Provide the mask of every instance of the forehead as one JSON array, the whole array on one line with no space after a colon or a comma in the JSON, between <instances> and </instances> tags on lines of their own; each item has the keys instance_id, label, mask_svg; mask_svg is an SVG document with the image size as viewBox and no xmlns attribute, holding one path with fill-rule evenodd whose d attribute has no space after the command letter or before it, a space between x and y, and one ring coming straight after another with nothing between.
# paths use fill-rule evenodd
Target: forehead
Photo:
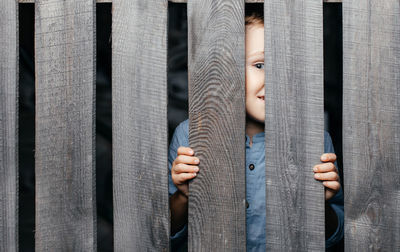
<instances>
[{"instance_id":1,"label":"forehead","mask_svg":"<svg viewBox=\"0 0 400 252\"><path fill-rule=\"evenodd\" d=\"M251 56L256 53L259 52L257 53L264 51L264 26L262 25L247 25L246 28L246 42L245 46L246 48L246 54L247 56Z\"/></svg>"}]
</instances>

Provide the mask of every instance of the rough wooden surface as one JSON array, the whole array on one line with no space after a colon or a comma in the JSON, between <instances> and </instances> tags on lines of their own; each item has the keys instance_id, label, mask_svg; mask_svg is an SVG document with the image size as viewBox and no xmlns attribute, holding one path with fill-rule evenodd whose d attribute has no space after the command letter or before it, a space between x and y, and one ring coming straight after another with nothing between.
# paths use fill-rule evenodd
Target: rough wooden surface
<instances>
[{"instance_id":1,"label":"rough wooden surface","mask_svg":"<svg viewBox=\"0 0 400 252\"><path fill-rule=\"evenodd\" d=\"M69 1L59 0L37 0L35 4L35 56L36 78L36 131L35 142L36 200L36 251L96 251L95 198L95 171L94 131L95 65L95 5L93 0L73 0Z\"/></svg>"},{"instance_id":2,"label":"rough wooden surface","mask_svg":"<svg viewBox=\"0 0 400 252\"><path fill-rule=\"evenodd\" d=\"M245 0L245 3L264 3L264 0ZM323 0L323 2L332 3L340 3L343 1L341 0ZM189 1L187 0L169 0L170 2L181 3L186 3ZM100 0L103 1L110 1L110 2L113 0ZM19 0L22 1L27 1L25 0ZM34 1L32 0L27 0L30 1Z\"/></svg>"},{"instance_id":3,"label":"rough wooden surface","mask_svg":"<svg viewBox=\"0 0 400 252\"><path fill-rule=\"evenodd\" d=\"M170 230L168 205L168 178L167 145L168 141L167 120L167 18L168 4L167 0L125 1L113 2L112 45L113 50L112 54L113 112L113 174L114 196L114 247L116 251L167 251L169 247L169 234Z\"/></svg>"},{"instance_id":4,"label":"rough wooden surface","mask_svg":"<svg viewBox=\"0 0 400 252\"><path fill-rule=\"evenodd\" d=\"M197 177L189 186L190 195L189 200L189 251L246 251L245 217L245 86L244 71L245 67L244 52L244 2L234 0L224 1L204 0L193 0L188 3L188 44L189 48L188 59L189 91L190 145L200 160L200 171Z\"/></svg>"},{"instance_id":5,"label":"rough wooden surface","mask_svg":"<svg viewBox=\"0 0 400 252\"><path fill-rule=\"evenodd\" d=\"M37 0L18 0L20 4L21 3L36 3L34 2L39 0ZM112 3L112 0L95 0L96 3Z\"/></svg>"},{"instance_id":6,"label":"rough wooden surface","mask_svg":"<svg viewBox=\"0 0 400 252\"><path fill-rule=\"evenodd\" d=\"M0 3L0 87L0 251L17 251L18 247L18 201L17 197L18 187L18 152L18 123L17 115L18 71L18 9L17 3L13 0L2 0Z\"/></svg>"},{"instance_id":7,"label":"rough wooden surface","mask_svg":"<svg viewBox=\"0 0 400 252\"><path fill-rule=\"evenodd\" d=\"M262 3L265 1L263 0L245 0L246 3ZM331 3L340 3L343 1L341 0L323 0L324 2ZM170 2L179 3L187 3L187 0L169 0ZM112 0L96 0L97 3L112 3ZM19 0L20 3L33 3L36 1L34 0Z\"/></svg>"},{"instance_id":8,"label":"rough wooden surface","mask_svg":"<svg viewBox=\"0 0 400 252\"><path fill-rule=\"evenodd\" d=\"M324 126L323 109L323 74L322 1L304 0L289 1L273 0L264 3L265 19L266 119L265 129L266 159L266 204L267 212L266 237L267 251L323 251L325 246L324 223L324 192L323 185L314 179L312 168L315 164L320 163L320 156L323 152L323 130Z\"/></svg>"},{"instance_id":9,"label":"rough wooden surface","mask_svg":"<svg viewBox=\"0 0 400 252\"><path fill-rule=\"evenodd\" d=\"M343 5L343 111L343 133L345 212L345 251L400 251L400 177L399 173L400 163L400 56L400 6L398 0L381 1L377 0L368 1L346 1Z\"/></svg>"}]
</instances>

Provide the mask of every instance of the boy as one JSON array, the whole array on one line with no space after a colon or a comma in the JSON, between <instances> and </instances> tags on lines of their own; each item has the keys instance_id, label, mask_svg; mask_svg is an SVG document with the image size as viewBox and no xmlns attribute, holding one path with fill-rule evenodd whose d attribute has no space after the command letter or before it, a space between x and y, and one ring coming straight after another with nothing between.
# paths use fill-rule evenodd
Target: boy
<instances>
[{"instance_id":1,"label":"boy","mask_svg":"<svg viewBox=\"0 0 400 252\"><path fill-rule=\"evenodd\" d=\"M247 232L247 251L265 251L265 227L266 223L265 208L265 158L264 133L265 107L264 96L265 92L264 79L264 21L261 13L254 12L246 16L246 115L246 164L251 164L246 166L246 195L252 194L252 202L246 201L248 210L246 214ZM169 184L171 219L171 244L174 251L183 250L187 237L188 185L188 181L195 178L199 170L198 165L200 161L194 154L192 149L188 147L188 119L176 128L169 150L169 159L170 179ZM327 250L343 238L343 195L339 180L339 176L335 164L336 158L329 134L325 132L325 153L321 157L321 163L314 166L315 179L322 181L325 191L326 208L325 212L326 222L326 244ZM247 176L251 173L256 176Z\"/></svg>"}]
</instances>

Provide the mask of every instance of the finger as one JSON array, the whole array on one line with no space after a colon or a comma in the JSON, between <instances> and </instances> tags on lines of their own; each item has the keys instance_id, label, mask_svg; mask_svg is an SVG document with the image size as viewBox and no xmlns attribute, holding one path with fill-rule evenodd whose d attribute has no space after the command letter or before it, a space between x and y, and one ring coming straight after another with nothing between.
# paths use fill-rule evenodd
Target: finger
<instances>
[{"instance_id":1,"label":"finger","mask_svg":"<svg viewBox=\"0 0 400 252\"><path fill-rule=\"evenodd\" d=\"M330 199L335 196L335 194L338 192L329 188L326 188L325 186L325 199L326 201Z\"/></svg>"},{"instance_id":2,"label":"finger","mask_svg":"<svg viewBox=\"0 0 400 252\"><path fill-rule=\"evenodd\" d=\"M321 161L324 162L335 162L336 160L336 155L333 153L323 153L325 154L321 155Z\"/></svg>"},{"instance_id":3,"label":"finger","mask_svg":"<svg viewBox=\"0 0 400 252\"><path fill-rule=\"evenodd\" d=\"M195 165L199 164L199 159L196 157L189 156L183 155L178 155L176 159L175 158L175 163L177 164L181 163L186 164L191 164Z\"/></svg>"},{"instance_id":4,"label":"finger","mask_svg":"<svg viewBox=\"0 0 400 252\"><path fill-rule=\"evenodd\" d=\"M199 170L198 166L192 165L188 165L181 163L176 165L175 165L173 170L175 174L184 173L197 173Z\"/></svg>"},{"instance_id":5,"label":"finger","mask_svg":"<svg viewBox=\"0 0 400 252\"><path fill-rule=\"evenodd\" d=\"M325 187L335 191L339 191L340 187L340 183L337 181L324 181L323 184Z\"/></svg>"},{"instance_id":6,"label":"finger","mask_svg":"<svg viewBox=\"0 0 400 252\"><path fill-rule=\"evenodd\" d=\"M196 177L197 174L195 173L182 173L178 174L174 174L172 177L173 181L176 185L180 185L195 177Z\"/></svg>"},{"instance_id":7,"label":"finger","mask_svg":"<svg viewBox=\"0 0 400 252\"><path fill-rule=\"evenodd\" d=\"M313 167L313 171L316 172L323 172L336 171L336 169L335 165L331 162L326 162L328 163L324 163L316 165Z\"/></svg>"},{"instance_id":8,"label":"finger","mask_svg":"<svg viewBox=\"0 0 400 252\"><path fill-rule=\"evenodd\" d=\"M316 173L314 174L314 178L318 180L337 181L339 177L337 173L335 172L328 172L324 173Z\"/></svg>"},{"instance_id":9,"label":"finger","mask_svg":"<svg viewBox=\"0 0 400 252\"><path fill-rule=\"evenodd\" d=\"M187 155L192 156L194 153L194 151L189 147L180 146L177 151L177 155Z\"/></svg>"}]
</instances>

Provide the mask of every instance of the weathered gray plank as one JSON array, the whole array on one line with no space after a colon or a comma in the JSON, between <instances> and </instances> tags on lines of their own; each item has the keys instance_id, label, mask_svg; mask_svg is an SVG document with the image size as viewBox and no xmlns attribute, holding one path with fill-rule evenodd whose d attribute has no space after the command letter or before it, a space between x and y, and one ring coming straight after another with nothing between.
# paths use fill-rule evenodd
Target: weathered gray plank
<instances>
[{"instance_id":1,"label":"weathered gray plank","mask_svg":"<svg viewBox=\"0 0 400 252\"><path fill-rule=\"evenodd\" d=\"M323 122L323 72L322 1L304 0L289 1L273 0L264 3L265 19L265 43L266 109L265 137L266 153L266 242L268 251L323 251L325 246L324 223L324 192L323 185L314 179L312 168L315 164L320 163L320 156L323 152Z\"/></svg>"},{"instance_id":2,"label":"weathered gray plank","mask_svg":"<svg viewBox=\"0 0 400 252\"><path fill-rule=\"evenodd\" d=\"M168 199L167 126L167 22L168 0L135 0L133 1L114 1L113 5L112 42L112 51L113 112L113 174L114 196L114 247L116 251L166 251L169 247L169 234L170 230L168 204Z\"/></svg>"},{"instance_id":3,"label":"weathered gray plank","mask_svg":"<svg viewBox=\"0 0 400 252\"><path fill-rule=\"evenodd\" d=\"M95 171L94 130L95 62L95 0L73 0L69 1L59 0L37 0L35 4L35 54L36 76L36 141L35 145L36 191L36 251L96 251L95 198Z\"/></svg>"},{"instance_id":4,"label":"weathered gray plank","mask_svg":"<svg viewBox=\"0 0 400 252\"><path fill-rule=\"evenodd\" d=\"M190 145L201 161L199 165L200 173L189 186L190 191L188 220L189 224L189 251L242 251L246 250L245 215L245 99L244 71L245 67L244 48L244 2L233 0L225 1L203 0L188 1L188 38L189 52L188 59L189 91Z\"/></svg>"},{"instance_id":5,"label":"weathered gray plank","mask_svg":"<svg viewBox=\"0 0 400 252\"><path fill-rule=\"evenodd\" d=\"M245 0L245 3L264 3L264 0ZM332 3L340 3L343 1L341 0L323 0L323 2ZM181 3L186 3L189 1L187 0L169 0L170 2ZM110 2L113 0L101 0L104 1L110 1ZM26 1L28 0L19 0L22 1ZM33 1L34 0L30 0L28 1Z\"/></svg>"},{"instance_id":6,"label":"weathered gray plank","mask_svg":"<svg viewBox=\"0 0 400 252\"><path fill-rule=\"evenodd\" d=\"M38 0L36 0L18 0L20 4L21 3L36 3L34 2ZM97 4L98 3L112 3L112 0L95 0Z\"/></svg>"},{"instance_id":7,"label":"weathered gray plank","mask_svg":"<svg viewBox=\"0 0 400 252\"><path fill-rule=\"evenodd\" d=\"M400 54L400 6L398 0L370 0L368 1L347 1L343 3L343 102L343 133L344 139L343 144L345 208L345 251L400 251L400 177L399 173L400 161Z\"/></svg>"},{"instance_id":8,"label":"weathered gray plank","mask_svg":"<svg viewBox=\"0 0 400 252\"><path fill-rule=\"evenodd\" d=\"M245 0L246 3L262 3L265 1L263 0ZM323 2L332 3L340 3L343 1L341 0L323 0ZM187 3L187 0L169 0L170 2L179 3ZM36 1L34 0L17 0L21 3L33 3ZM112 3L112 0L96 0L97 3Z\"/></svg>"},{"instance_id":9,"label":"weathered gray plank","mask_svg":"<svg viewBox=\"0 0 400 252\"><path fill-rule=\"evenodd\" d=\"M18 78L18 57L19 53L18 48L18 3L13 0L2 0L0 3L0 103L0 251L17 251L18 245L18 213L17 215L18 203L17 195L18 189L18 156L17 152L18 148L17 114Z\"/></svg>"}]
</instances>

